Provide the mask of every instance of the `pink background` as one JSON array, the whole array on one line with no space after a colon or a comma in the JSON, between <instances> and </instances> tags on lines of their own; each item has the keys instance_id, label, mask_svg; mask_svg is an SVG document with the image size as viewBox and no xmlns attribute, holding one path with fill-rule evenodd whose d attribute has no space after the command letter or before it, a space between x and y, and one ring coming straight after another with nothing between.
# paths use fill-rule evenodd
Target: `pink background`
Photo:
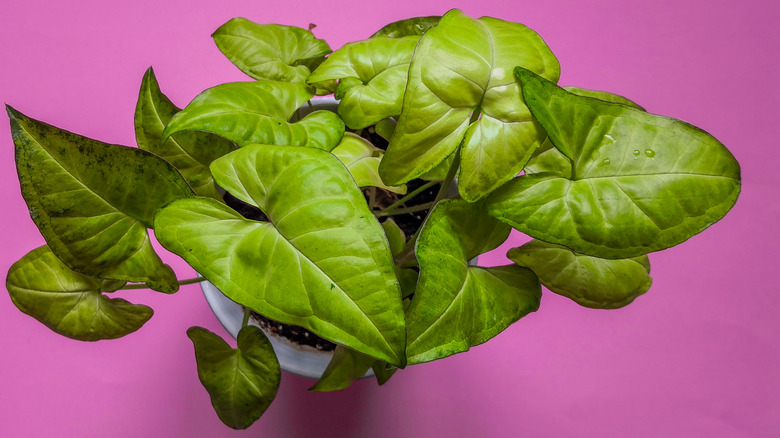
<instances>
[{"instance_id":1,"label":"pink background","mask_svg":"<svg viewBox=\"0 0 780 438\"><path fill-rule=\"evenodd\" d=\"M778 117L780 113L778 2L769 0L535 1L391 1L375 4L364 1L147 1L25 1L0 3L0 99L31 116L81 134L112 143L134 145L132 116L143 71L152 64L165 92L181 107L205 87L246 78L218 52L209 34L232 16L300 26L317 23L316 33L334 47L367 36L386 22L411 16L440 14L455 6L474 16L488 15L524 23L542 34L562 64L561 84L608 90L630 97L650 111L679 118L706 129L727 145L742 164L745 189L730 216L677 248L652 255L654 284L650 292L625 309L611 311L590 310L546 292L539 312L524 319L487 344L451 358L399 372L383 389L366 380L341 393L307 394L311 381L284 374L278 398L261 420L245 432L232 431L220 424L196 375L192 346L184 331L196 324L224 334L196 286L186 286L173 297L146 291L128 291L121 296L154 307L156 316L140 331L123 339L88 344L62 338L14 308L6 293L0 293L0 437L103 436L427 437L432 436L473 437L759 437L780 436L780 377L778 265ZM0 123L0 174L4 229L0 236L0 272L23 255L43 242L26 211L18 190L8 123ZM169 253L166 257L184 279L193 273ZM503 264L503 251L488 261Z\"/></svg>"}]
</instances>

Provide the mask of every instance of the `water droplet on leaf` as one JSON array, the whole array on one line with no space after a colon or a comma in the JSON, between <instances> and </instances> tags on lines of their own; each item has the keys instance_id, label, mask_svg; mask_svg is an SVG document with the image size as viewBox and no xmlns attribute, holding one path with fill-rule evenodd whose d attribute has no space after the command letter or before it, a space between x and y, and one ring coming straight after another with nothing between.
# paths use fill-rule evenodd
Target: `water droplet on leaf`
<instances>
[{"instance_id":1,"label":"water droplet on leaf","mask_svg":"<svg viewBox=\"0 0 780 438\"><path fill-rule=\"evenodd\" d=\"M645 153L646 156L651 158L655 156L655 151L651 149L647 149L646 148Z\"/></svg>"}]
</instances>

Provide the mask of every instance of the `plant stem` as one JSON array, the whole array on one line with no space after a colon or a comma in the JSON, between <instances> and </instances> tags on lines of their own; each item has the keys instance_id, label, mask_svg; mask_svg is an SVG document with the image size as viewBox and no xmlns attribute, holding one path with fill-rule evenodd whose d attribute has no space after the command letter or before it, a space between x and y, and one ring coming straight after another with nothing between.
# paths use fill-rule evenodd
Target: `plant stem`
<instances>
[{"instance_id":1,"label":"plant stem","mask_svg":"<svg viewBox=\"0 0 780 438\"><path fill-rule=\"evenodd\" d=\"M251 315L251 309L247 308L244 308L244 314L241 327L242 328L247 326L249 319Z\"/></svg>"},{"instance_id":2,"label":"plant stem","mask_svg":"<svg viewBox=\"0 0 780 438\"><path fill-rule=\"evenodd\" d=\"M385 215L389 215L388 212L390 212L401 206L420 193L425 190L439 183L439 181L429 181L411 192L405 195L397 201L387 207L383 211Z\"/></svg>"},{"instance_id":3,"label":"plant stem","mask_svg":"<svg viewBox=\"0 0 780 438\"><path fill-rule=\"evenodd\" d=\"M207 280L203 277L196 277L192 278L183 280L179 280L178 282L179 286L197 283ZM126 285L119 290L147 289L150 288L144 283L140 283L138 284L134 284Z\"/></svg>"},{"instance_id":4,"label":"plant stem","mask_svg":"<svg viewBox=\"0 0 780 438\"><path fill-rule=\"evenodd\" d=\"M455 178L460 164L460 151L461 147L459 146L454 153L456 153L445 178L435 199L431 204L433 208L441 199L445 198L448 191ZM433 209L431 208L425 218L422 225L407 243L403 250L396 258L396 264L400 265L410 260L414 257L414 250L416 243L421 231ZM472 115L472 120L475 120L475 115ZM478 113L475 111L476 117L478 117Z\"/></svg>"},{"instance_id":5,"label":"plant stem","mask_svg":"<svg viewBox=\"0 0 780 438\"><path fill-rule=\"evenodd\" d=\"M388 213L388 210L380 211L375 213L376 217L390 216L403 214L410 213L430 209L436 202L429 202L427 203L413 206L404 208L397 208L393 210Z\"/></svg>"},{"instance_id":6,"label":"plant stem","mask_svg":"<svg viewBox=\"0 0 780 438\"><path fill-rule=\"evenodd\" d=\"M376 187L370 187L369 192L369 203L368 201L369 210L373 212L376 202Z\"/></svg>"}]
</instances>

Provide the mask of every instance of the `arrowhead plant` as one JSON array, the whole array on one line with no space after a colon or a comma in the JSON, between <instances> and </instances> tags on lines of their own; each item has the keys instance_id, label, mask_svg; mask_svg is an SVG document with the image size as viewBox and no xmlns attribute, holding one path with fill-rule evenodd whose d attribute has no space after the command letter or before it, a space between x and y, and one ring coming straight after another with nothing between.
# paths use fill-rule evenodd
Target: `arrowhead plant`
<instances>
[{"instance_id":1,"label":"arrowhead plant","mask_svg":"<svg viewBox=\"0 0 780 438\"><path fill-rule=\"evenodd\" d=\"M46 243L24 255L10 269L5 284L15 306L63 336L86 341L112 339L138 331L153 314L149 307L109 296L117 290L147 288L172 294L185 284L208 280L246 310L235 350L217 335L198 327L189 329L199 376L221 421L233 428L246 428L256 421L273 401L281 376L279 362L265 333L252 324L251 311L282 324L295 325L337 345L333 359L312 391L342 390L371 370L382 385L403 367L445 358L487 341L539 307L543 287L588 308L613 309L627 305L647 292L652 282L648 254L678 245L718 221L732 208L740 191L740 166L723 144L702 129L669 117L651 114L629 99L603 91L557 85L561 65L543 39L527 26L490 17L474 18L454 9L440 17L418 17L391 23L369 37L334 50L309 29L232 19L213 32L216 47L250 78L245 82L214 84L181 109L166 97L151 68L143 75L134 119L137 147L108 144L57 128L8 107L21 193ZM506 266L482 267L474 260L505 242L513 228L534 238L530 243L510 250ZM150 230L162 246L179 256L203 276L181 280L152 248ZM312 99L332 93L338 102L337 111L312 111ZM258 213L251 218L236 203Z\"/></svg>"}]
</instances>

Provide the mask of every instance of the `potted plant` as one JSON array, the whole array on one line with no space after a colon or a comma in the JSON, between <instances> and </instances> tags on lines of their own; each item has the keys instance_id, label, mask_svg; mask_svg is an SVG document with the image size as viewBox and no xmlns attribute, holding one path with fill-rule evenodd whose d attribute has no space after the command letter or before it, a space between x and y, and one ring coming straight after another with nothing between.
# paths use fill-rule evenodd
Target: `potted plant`
<instances>
[{"instance_id":1,"label":"potted plant","mask_svg":"<svg viewBox=\"0 0 780 438\"><path fill-rule=\"evenodd\" d=\"M473 19L454 9L441 17L420 17L389 24L367 39L348 44L334 52L308 29L258 24L239 18L225 23L212 35L220 50L255 81L217 85L202 92L182 110L164 96L151 69L143 77L135 118L138 148L107 144L53 127L8 107L22 194L47 244L31 251L9 269L7 289L18 308L64 336L89 341L122 337L140 328L152 315L152 309L108 296L117 289L145 287L172 294L183 284L208 280L245 309L235 350L215 334L196 326L190 329L200 377L221 420L233 428L246 428L259 418L274 398L280 379L280 365L264 332L248 322L253 311L276 323L298 326L338 346L314 390L341 390L371 369L381 385L398 369L450 356L486 341L540 306L541 285L588 307L614 308L626 305L650 288L648 253L678 245L726 215L740 191L739 165L726 148L708 133L676 119L649 114L628 99L605 92L556 86L560 65L541 37L525 26L487 17ZM504 243L512 227L536 239L507 253L513 264L487 268L468 264L471 259ZM166 248L182 257L204 277L181 281L153 250L147 229ZM337 98L337 111L300 112L317 95Z\"/></svg>"}]
</instances>

